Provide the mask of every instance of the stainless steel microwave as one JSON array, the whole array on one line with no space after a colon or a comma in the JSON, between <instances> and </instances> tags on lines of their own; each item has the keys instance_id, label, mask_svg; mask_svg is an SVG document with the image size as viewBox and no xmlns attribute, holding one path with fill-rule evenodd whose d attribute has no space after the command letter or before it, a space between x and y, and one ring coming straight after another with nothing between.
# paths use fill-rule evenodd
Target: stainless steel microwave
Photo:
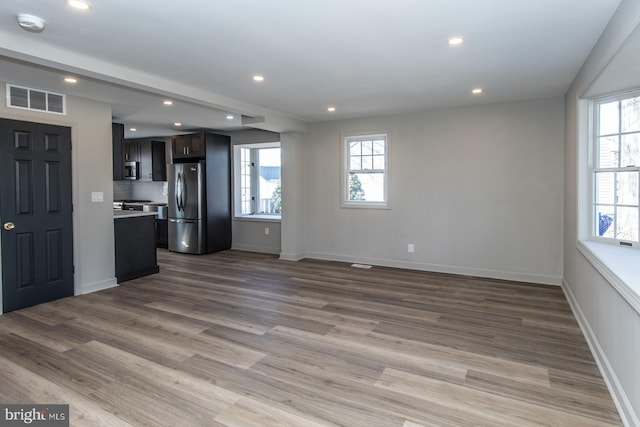
<instances>
[{"instance_id":1,"label":"stainless steel microwave","mask_svg":"<svg viewBox=\"0 0 640 427\"><path fill-rule=\"evenodd\" d=\"M138 173L139 169L139 162L132 161L128 161L124 163L124 179L127 180L137 180L139 177Z\"/></svg>"}]
</instances>

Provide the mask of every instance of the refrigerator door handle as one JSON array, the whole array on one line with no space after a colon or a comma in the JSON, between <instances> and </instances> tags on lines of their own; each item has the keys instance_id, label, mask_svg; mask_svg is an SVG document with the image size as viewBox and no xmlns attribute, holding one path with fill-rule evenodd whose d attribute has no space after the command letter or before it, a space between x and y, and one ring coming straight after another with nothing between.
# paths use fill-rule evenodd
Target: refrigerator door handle
<instances>
[{"instance_id":1,"label":"refrigerator door handle","mask_svg":"<svg viewBox=\"0 0 640 427\"><path fill-rule=\"evenodd\" d=\"M184 173L181 177L181 181L180 186L181 184L180 197L181 209L184 213L185 206L185 202L188 195L186 194L188 190L187 186L186 185Z\"/></svg>"},{"instance_id":2,"label":"refrigerator door handle","mask_svg":"<svg viewBox=\"0 0 640 427\"><path fill-rule=\"evenodd\" d=\"M167 220L172 223L187 224L197 223L197 221L193 220L172 219L171 219Z\"/></svg>"},{"instance_id":3,"label":"refrigerator door handle","mask_svg":"<svg viewBox=\"0 0 640 427\"><path fill-rule=\"evenodd\" d=\"M180 201L181 197L180 198L181 186L181 174L179 171L176 175L175 190L175 197L176 207L178 211L181 211L181 205Z\"/></svg>"}]
</instances>

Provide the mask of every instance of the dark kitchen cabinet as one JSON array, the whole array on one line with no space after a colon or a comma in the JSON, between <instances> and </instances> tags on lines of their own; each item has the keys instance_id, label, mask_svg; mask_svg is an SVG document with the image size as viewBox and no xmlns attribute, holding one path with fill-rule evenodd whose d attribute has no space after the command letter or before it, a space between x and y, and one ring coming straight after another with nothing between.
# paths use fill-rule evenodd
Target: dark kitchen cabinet
<instances>
[{"instance_id":1,"label":"dark kitchen cabinet","mask_svg":"<svg viewBox=\"0 0 640 427\"><path fill-rule=\"evenodd\" d=\"M124 141L124 124L112 123L112 139L113 161L113 181L122 181L124 178Z\"/></svg>"},{"instance_id":2,"label":"dark kitchen cabinet","mask_svg":"<svg viewBox=\"0 0 640 427\"><path fill-rule=\"evenodd\" d=\"M167 168L166 155L165 142L163 141L151 140L151 154L152 176L152 181L167 181Z\"/></svg>"},{"instance_id":3,"label":"dark kitchen cabinet","mask_svg":"<svg viewBox=\"0 0 640 427\"><path fill-rule=\"evenodd\" d=\"M148 140L138 141L139 165L139 181L153 181L152 168L151 141Z\"/></svg>"},{"instance_id":4,"label":"dark kitchen cabinet","mask_svg":"<svg viewBox=\"0 0 640 427\"><path fill-rule=\"evenodd\" d=\"M156 243L156 221L153 215L146 216L126 217L114 217L114 224L115 256L115 273L118 283L159 272L159 268L157 264Z\"/></svg>"},{"instance_id":5,"label":"dark kitchen cabinet","mask_svg":"<svg viewBox=\"0 0 640 427\"><path fill-rule=\"evenodd\" d=\"M125 161L134 161L139 162L138 169L138 181L166 181L166 160L165 141L157 138L146 138L144 139L127 140L125 143Z\"/></svg>"},{"instance_id":6,"label":"dark kitchen cabinet","mask_svg":"<svg viewBox=\"0 0 640 427\"><path fill-rule=\"evenodd\" d=\"M140 162L140 152L139 145L138 141L131 141L127 140L129 141L125 141L124 148L124 162L133 161Z\"/></svg>"},{"instance_id":7,"label":"dark kitchen cabinet","mask_svg":"<svg viewBox=\"0 0 640 427\"><path fill-rule=\"evenodd\" d=\"M177 135L172 137L172 156L173 160L188 159L199 159L204 158L206 154L205 147L205 138L204 133L195 133L197 134Z\"/></svg>"},{"instance_id":8,"label":"dark kitchen cabinet","mask_svg":"<svg viewBox=\"0 0 640 427\"><path fill-rule=\"evenodd\" d=\"M158 248L168 248L168 219L156 219L156 244Z\"/></svg>"},{"instance_id":9,"label":"dark kitchen cabinet","mask_svg":"<svg viewBox=\"0 0 640 427\"><path fill-rule=\"evenodd\" d=\"M196 254L217 252L231 248L232 237L231 216L231 164L230 160L231 146L229 136L203 132L195 134L172 136L172 151L181 146L175 143L197 136L204 143L204 156L198 159L188 158L180 150L170 166L169 183L168 207L169 217L169 250L183 251ZM198 213L191 218L197 217L199 221L190 221L189 217L182 219L179 205L183 203L185 193L198 207ZM181 179L186 163L189 170L201 171L200 180ZM185 242L191 247L186 248Z\"/></svg>"}]
</instances>

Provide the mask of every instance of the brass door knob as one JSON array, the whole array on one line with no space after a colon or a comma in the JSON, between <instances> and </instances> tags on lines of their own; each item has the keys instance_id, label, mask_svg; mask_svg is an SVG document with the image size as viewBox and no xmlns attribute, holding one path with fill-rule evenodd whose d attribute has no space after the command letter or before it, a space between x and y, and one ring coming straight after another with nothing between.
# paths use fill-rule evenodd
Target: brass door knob
<instances>
[{"instance_id":1,"label":"brass door knob","mask_svg":"<svg viewBox=\"0 0 640 427\"><path fill-rule=\"evenodd\" d=\"M10 231L14 229L15 228L15 224L12 222L5 222L3 226L5 230Z\"/></svg>"}]
</instances>

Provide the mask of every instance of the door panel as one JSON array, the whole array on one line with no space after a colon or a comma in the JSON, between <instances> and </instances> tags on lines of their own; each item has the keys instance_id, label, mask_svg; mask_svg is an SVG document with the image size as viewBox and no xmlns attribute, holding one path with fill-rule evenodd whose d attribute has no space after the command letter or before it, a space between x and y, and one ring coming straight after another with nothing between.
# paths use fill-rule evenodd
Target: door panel
<instances>
[{"instance_id":1,"label":"door panel","mask_svg":"<svg viewBox=\"0 0 640 427\"><path fill-rule=\"evenodd\" d=\"M35 282L34 261L35 252L34 247L34 238L33 233L18 233L16 237L17 270L16 287L19 288L24 288L34 286ZM10 268L10 266L5 266L3 262L3 268ZM3 290L6 285L3 278Z\"/></svg>"},{"instance_id":2,"label":"door panel","mask_svg":"<svg viewBox=\"0 0 640 427\"><path fill-rule=\"evenodd\" d=\"M204 238L203 221L197 220L191 220L169 219L168 225L169 251L193 254L201 254L205 253L205 242Z\"/></svg>"},{"instance_id":3,"label":"door panel","mask_svg":"<svg viewBox=\"0 0 640 427\"><path fill-rule=\"evenodd\" d=\"M59 152L59 139L58 135L49 134L45 134L45 151L57 153Z\"/></svg>"},{"instance_id":4,"label":"door panel","mask_svg":"<svg viewBox=\"0 0 640 427\"><path fill-rule=\"evenodd\" d=\"M62 189L60 183L60 162L48 162L45 164L46 172L45 194L46 208L46 212L50 214L55 213L60 213L61 193Z\"/></svg>"},{"instance_id":5,"label":"door panel","mask_svg":"<svg viewBox=\"0 0 640 427\"><path fill-rule=\"evenodd\" d=\"M182 195L183 199L183 214L182 218L189 219L202 219L203 217L204 198L203 185L204 164L194 163L183 164L183 191Z\"/></svg>"},{"instance_id":6,"label":"door panel","mask_svg":"<svg viewBox=\"0 0 640 427\"><path fill-rule=\"evenodd\" d=\"M182 163L171 165L169 176L169 180L171 187L169 193L169 218L186 219L193 220L203 218L205 205L204 200L204 164L194 163Z\"/></svg>"},{"instance_id":7,"label":"door panel","mask_svg":"<svg viewBox=\"0 0 640 427\"><path fill-rule=\"evenodd\" d=\"M30 135L32 135L28 132L18 131L14 131L15 139L14 137L15 143L15 148L20 149L25 149L29 151L31 151L31 140Z\"/></svg>"},{"instance_id":8,"label":"door panel","mask_svg":"<svg viewBox=\"0 0 640 427\"><path fill-rule=\"evenodd\" d=\"M1 233L3 311L10 311L63 297L73 295L73 253L71 187L71 144L69 128L28 122L0 119L0 220L2 224Z\"/></svg>"},{"instance_id":9,"label":"door panel","mask_svg":"<svg viewBox=\"0 0 640 427\"><path fill-rule=\"evenodd\" d=\"M23 161L17 160L15 163L15 184L16 184L14 192L16 200L16 214L21 215L28 215L33 213L32 204L33 197L32 192L33 188L32 171L32 161Z\"/></svg>"},{"instance_id":10,"label":"door panel","mask_svg":"<svg viewBox=\"0 0 640 427\"><path fill-rule=\"evenodd\" d=\"M63 240L61 230L49 230L46 234L46 250L47 252L45 258L47 262L46 276L45 283L51 283L62 279L63 262L62 257Z\"/></svg>"}]
</instances>

